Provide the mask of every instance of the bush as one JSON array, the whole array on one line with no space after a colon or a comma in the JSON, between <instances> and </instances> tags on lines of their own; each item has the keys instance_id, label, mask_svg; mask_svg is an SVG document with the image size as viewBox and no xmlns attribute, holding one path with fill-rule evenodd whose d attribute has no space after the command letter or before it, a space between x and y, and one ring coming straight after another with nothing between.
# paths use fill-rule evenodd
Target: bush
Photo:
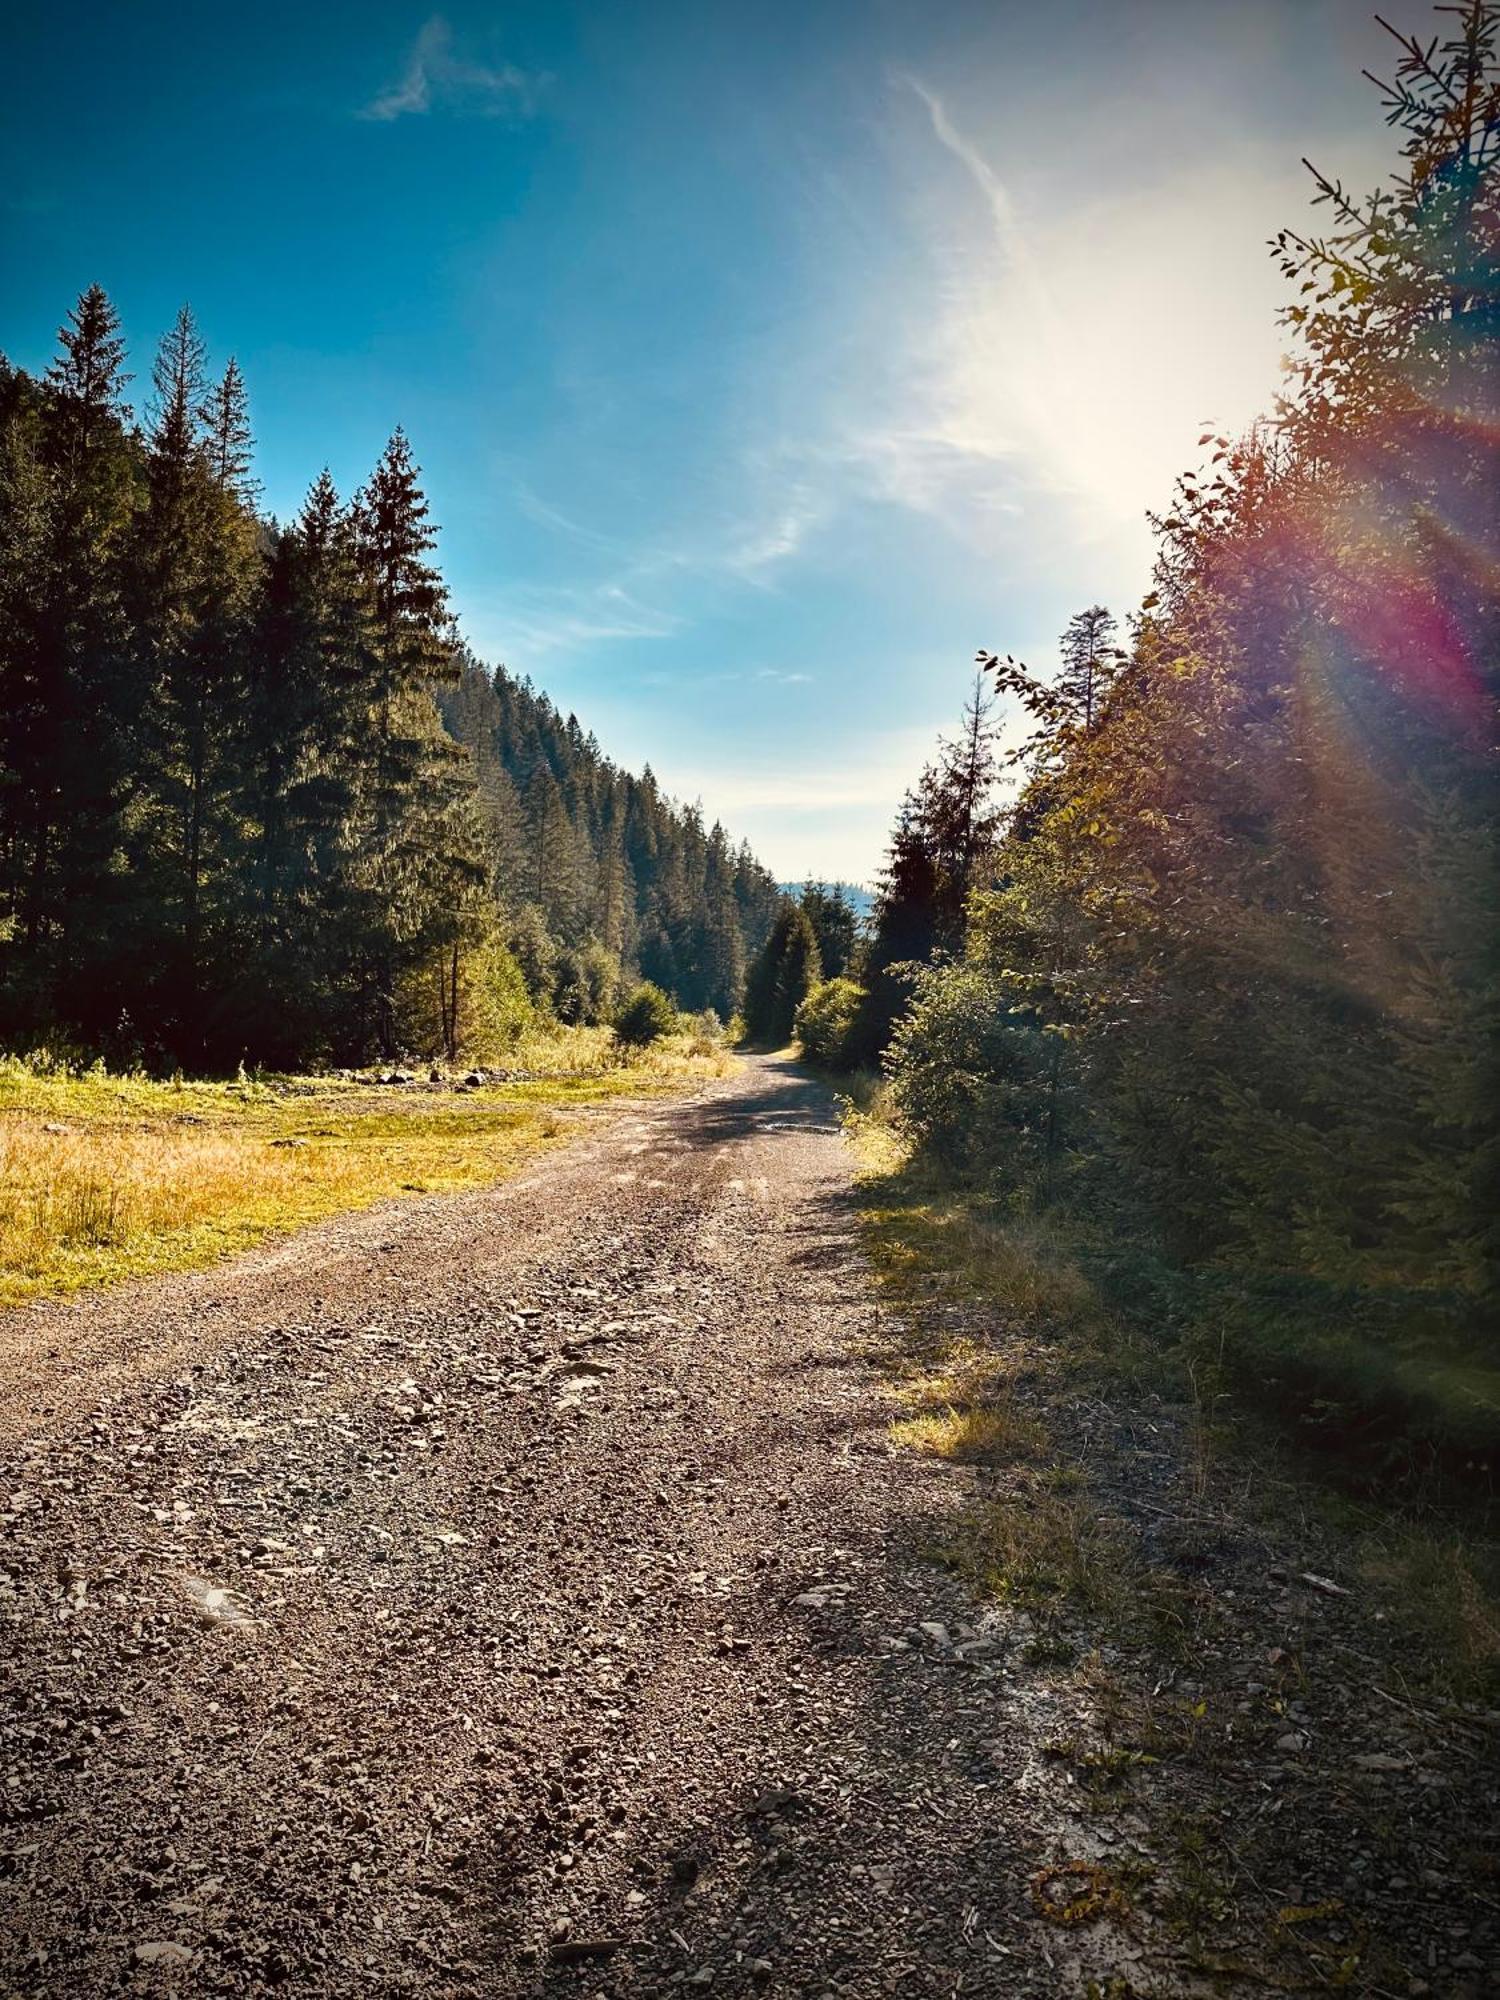
<instances>
[{"instance_id":1,"label":"bush","mask_svg":"<svg viewBox=\"0 0 1500 2000\"><path fill-rule=\"evenodd\" d=\"M894 1122L926 1154L961 1172L987 1172L998 1177L1009 1193L1050 1199L1061 1193L1057 1176L1070 1165L1076 1137L1072 1077L1058 1041L1014 1010L1014 995L1001 977L965 962L930 968L917 975L911 1010L898 1025L886 1059Z\"/></svg>"},{"instance_id":2,"label":"bush","mask_svg":"<svg viewBox=\"0 0 1500 2000\"><path fill-rule=\"evenodd\" d=\"M534 1022L535 1011L522 968L510 950L500 941L494 940L468 955L463 967L458 1008L458 1037L461 1054L470 1061L488 1061L511 1050Z\"/></svg>"},{"instance_id":3,"label":"bush","mask_svg":"<svg viewBox=\"0 0 1500 2000\"><path fill-rule=\"evenodd\" d=\"M520 965L505 944L493 936L461 945L456 956L447 945L430 953L405 971L396 985L394 1020L399 1046L421 1060L440 1058L484 1062L494 1060L512 1048L533 1022L535 1012Z\"/></svg>"},{"instance_id":4,"label":"bush","mask_svg":"<svg viewBox=\"0 0 1500 2000\"><path fill-rule=\"evenodd\" d=\"M706 1007L691 1018L689 1053L701 1057L717 1054L723 1049L725 1040L724 1026L715 1010Z\"/></svg>"},{"instance_id":5,"label":"bush","mask_svg":"<svg viewBox=\"0 0 1500 2000\"><path fill-rule=\"evenodd\" d=\"M840 976L820 983L813 988L796 1012L795 1030L806 1058L827 1068L841 1070L854 1067L853 1031L866 996L864 988L852 979Z\"/></svg>"},{"instance_id":6,"label":"bush","mask_svg":"<svg viewBox=\"0 0 1500 2000\"><path fill-rule=\"evenodd\" d=\"M618 1043L625 1047L638 1048L652 1044L673 1032L677 1024L676 1010L666 993L652 982L642 982L633 989L622 1004L614 1024L614 1032Z\"/></svg>"}]
</instances>

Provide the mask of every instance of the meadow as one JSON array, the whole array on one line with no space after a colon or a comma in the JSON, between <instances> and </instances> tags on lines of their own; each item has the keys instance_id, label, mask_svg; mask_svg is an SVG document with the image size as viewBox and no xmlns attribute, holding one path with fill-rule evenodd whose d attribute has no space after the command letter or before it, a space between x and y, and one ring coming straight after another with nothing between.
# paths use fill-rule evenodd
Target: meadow
<instances>
[{"instance_id":1,"label":"meadow","mask_svg":"<svg viewBox=\"0 0 1500 2000\"><path fill-rule=\"evenodd\" d=\"M112 1073L41 1055L0 1059L0 1307L162 1272L191 1269L332 1215L408 1195L455 1191L501 1180L565 1134L567 1110L620 1097L660 1094L727 1072L734 1059L707 1037L680 1034L623 1058L608 1029L537 1030L516 1047L496 1081L461 1088L462 1070L401 1085L380 1084L375 1073L309 1077L246 1075L219 1082Z\"/></svg>"}]
</instances>

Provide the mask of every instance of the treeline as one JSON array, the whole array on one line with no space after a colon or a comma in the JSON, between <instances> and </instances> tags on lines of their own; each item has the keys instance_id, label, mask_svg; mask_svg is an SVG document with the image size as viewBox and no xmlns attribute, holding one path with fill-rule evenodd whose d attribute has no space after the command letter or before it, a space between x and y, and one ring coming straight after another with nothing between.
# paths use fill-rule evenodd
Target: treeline
<instances>
[{"instance_id":1,"label":"treeline","mask_svg":"<svg viewBox=\"0 0 1500 2000\"><path fill-rule=\"evenodd\" d=\"M1275 418L1241 438L1204 437L1212 457L1160 521L1156 582L1119 648L1107 613L1094 606L1069 626L1058 677L984 654L982 670L1025 722L1017 792L1001 823L970 816L977 856L945 834L944 780L931 774L902 815L876 913L871 983L847 1018L849 1059L867 1055L881 961L896 971L896 1018L881 1037L897 1116L926 1154L987 1192L998 1214L1044 1216L1085 1249L1113 1299L1157 1335L1176 1329L1239 1381L1276 1397L1306 1433L1487 1471L1500 1440L1500 783L1496 783L1500 678L1500 9L1468 0L1433 42L1400 39L1386 105L1403 154L1394 184L1367 204L1319 178L1327 235L1284 233L1276 249L1296 297L1284 317L1297 342L1290 389Z\"/></svg>"},{"instance_id":2,"label":"treeline","mask_svg":"<svg viewBox=\"0 0 1500 2000\"><path fill-rule=\"evenodd\" d=\"M42 380L0 361L0 1040L10 1047L58 1037L115 1059L214 1068L242 1060L277 1065L478 1048L507 1038L536 1006L582 1021L608 1014L626 972L640 969L686 1006L734 1011L745 964L771 924L778 892L747 851L606 762L591 741L528 688L479 667L458 640L434 557L435 535L408 442L398 429L363 488L346 502L323 472L290 525L259 513L245 387L234 361L210 380L203 343L186 309L160 346L143 421L126 404L126 355L111 302L94 286L77 301Z\"/></svg>"}]
</instances>

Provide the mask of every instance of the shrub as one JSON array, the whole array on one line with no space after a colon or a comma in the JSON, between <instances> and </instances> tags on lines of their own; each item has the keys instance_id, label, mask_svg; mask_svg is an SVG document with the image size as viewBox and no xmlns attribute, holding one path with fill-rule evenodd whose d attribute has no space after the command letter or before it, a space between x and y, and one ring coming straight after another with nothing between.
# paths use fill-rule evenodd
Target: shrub
<instances>
[{"instance_id":1,"label":"shrub","mask_svg":"<svg viewBox=\"0 0 1500 2000\"><path fill-rule=\"evenodd\" d=\"M1072 1081L1060 1062L1061 1044L1013 1009L1014 996L1001 978L967 962L926 969L917 976L911 1012L899 1023L887 1057L895 1124L927 1154L960 1171L991 1171L1014 1191L1041 1192L1045 1198L1061 1191L1053 1182L1072 1150Z\"/></svg>"},{"instance_id":2,"label":"shrub","mask_svg":"<svg viewBox=\"0 0 1500 2000\"><path fill-rule=\"evenodd\" d=\"M650 982L641 982L627 996L616 1017L614 1030L617 1041L621 1046L636 1048L648 1046L673 1032L677 1024L676 1011L670 999L661 988Z\"/></svg>"},{"instance_id":3,"label":"shrub","mask_svg":"<svg viewBox=\"0 0 1500 2000\"><path fill-rule=\"evenodd\" d=\"M806 1059L831 1069L846 1069L853 1066L853 1030L865 998L865 991L857 982L842 976L822 982L813 988L796 1012L795 1029Z\"/></svg>"},{"instance_id":4,"label":"shrub","mask_svg":"<svg viewBox=\"0 0 1500 2000\"><path fill-rule=\"evenodd\" d=\"M706 1007L691 1018L689 1053L695 1056L707 1056L719 1053L723 1048L725 1040L724 1026L715 1010Z\"/></svg>"},{"instance_id":5,"label":"shrub","mask_svg":"<svg viewBox=\"0 0 1500 2000\"><path fill-rule=\"evenodd\" d=\"M462 1054L469 1060L485 1061L511 1050L535 1020L535 1012L522 968L511 950L495 939L469 955L463 967L468 981L459 988L458 1038Z\"/></svg>"}]
</instances>

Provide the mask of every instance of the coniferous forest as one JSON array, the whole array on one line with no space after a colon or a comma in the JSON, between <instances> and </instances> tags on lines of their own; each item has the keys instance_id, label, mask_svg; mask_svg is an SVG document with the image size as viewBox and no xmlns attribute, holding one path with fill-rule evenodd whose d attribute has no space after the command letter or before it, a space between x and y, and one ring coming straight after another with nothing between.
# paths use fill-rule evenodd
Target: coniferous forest
<instances>
[{"instance_id":1,"label":"coniferous forest","mask_svg":"<svg viewBox=\"0 0 1500 2000\"><path fill-rule=\"evenodd\" d=\"M894 1117L927 1160L983 1191L995 1214L1038 1220L1085 1248L1116 1306L1158 1341L1174 1328L1207 1340L1215 1365L1278 1401L1300 1430L1403 1459L1413 1443L1487 1479L1499 1437L1495 1333L1500 1297L1500 392L1500 10L1478 3L1450 11L1439 37L1401 37L1385 106L1401 155L1391 184L1366 201L1317 173L1312 231L1286 230L1272 247L1289 290L1290 377L1280 408L1244 436L1205 434L1205 461L1158 520L1155 586L1124 629L1098 604L1070 620L1052 673L988 652L965 721L908 797L893 835L859 988L806 1000L803 1018L825 1060L885 1064Z\"/></svg>"},{"instance_id":2,"label":"coniferous forest","mask_svg":"<svg viewBox=\"0 0 1500 2000\"><path fill-rule=\"evenodd\" d=\"M627 972L656 982L684 1009L735 1012L745 965L773 921L777 887L747 849L609 762L593 740L528 685L475 661L456 632L435 558L436 536L411 448L399 429L361 490L345 500L324 471L290 524L259 513L246 385L233 359L214 374L187 308L159 346L139 418L129 405L127 355L112 303L96 285L76 301L42 380L0 362L0 1041L70 1045L119 1063L221 1069L243 1062L281 1067L489 1048L537 1006L568 1024L608 1018Z\"/></svg>"},{"instance_id":3,"label":"coniferous forest","mask_svg":"<svg viewBox=\"0 0 1500 2000\"><path fill-rule=\"evenodd\" d=\"M146 3L113 39L22 9L3 228L26 246L24 367L0 367L0 1762L0 1995L450 2000L1319 1995L1481 2000L1500 1975L1500 0L1437 0L1412 34L1343 0L638 7L396 9L182 12ZM517 648L578 650L663 732L658 769L705 744L700 704L735 684L718 743L776 873L516 673L475 657L455 610L488 587L438 519L505 526ZM184 308L147 362L96 285L49 331L102 246L168 317L184 258L207 323L235 311L265 375L264 477L310 396L337 384L326 451L420 409L433 493L401 428L355 491L320 473L290 521L257 485L249 390ZM1380 119L1344 55L1357 31L1391 134L1373 196L1336 177ZM1284 305L1276 323L1223 264L1270 250ZM1304 146L1311 216L1271 237Z\"/></svg>"}]
</instances>

